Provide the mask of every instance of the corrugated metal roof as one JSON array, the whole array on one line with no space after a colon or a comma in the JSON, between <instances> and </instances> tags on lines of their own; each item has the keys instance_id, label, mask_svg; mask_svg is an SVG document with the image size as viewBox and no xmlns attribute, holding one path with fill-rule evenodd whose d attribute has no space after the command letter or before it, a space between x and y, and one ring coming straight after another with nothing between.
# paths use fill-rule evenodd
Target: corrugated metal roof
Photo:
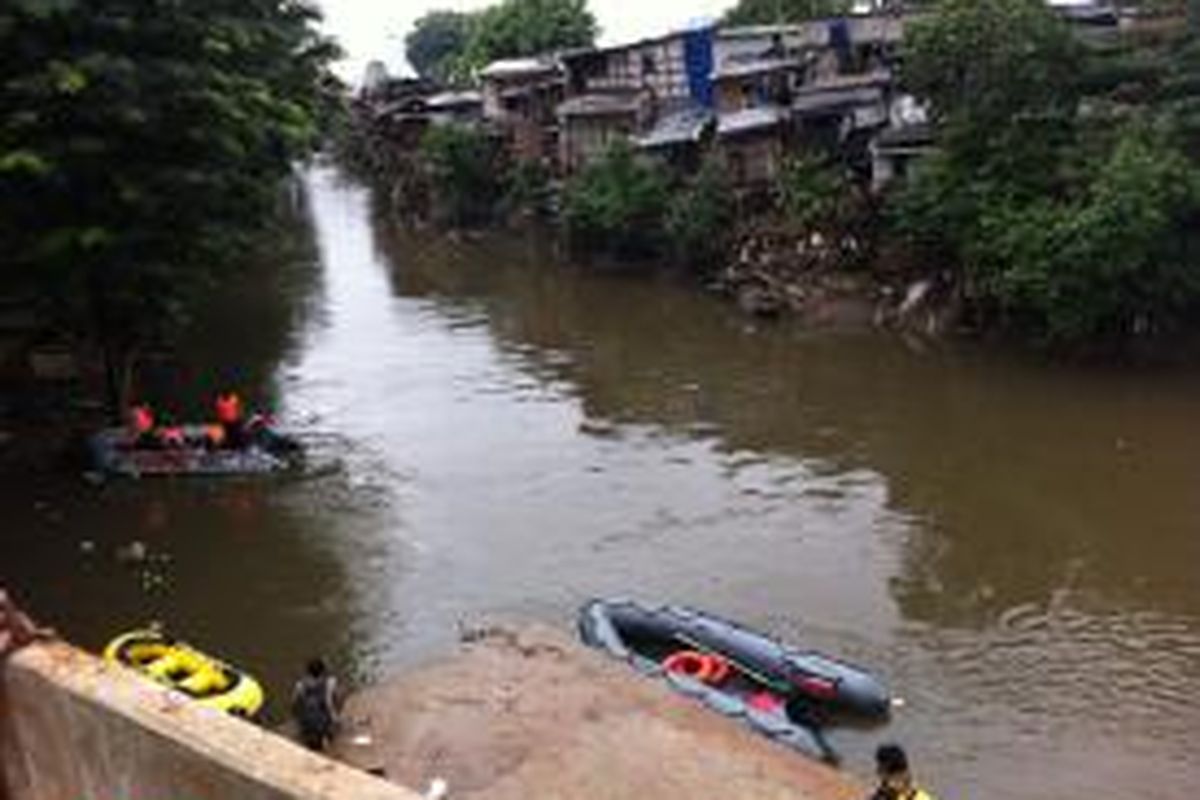
<instances>
[{"instance_id":1,"label":"corrugated metal roof","mask_svg":"<svg viewBox=\"0 0 1200 800\"><path fill-rule=\"evenodd\" d=\"M760 58L741 62L728 62L717 67L711 76L713 80L747 77L774 72L780 72L799 69L804 65L799 59L773 58Z\"/></svg>"},{"instance_id":2,"label":"corrugated metal roof","mask_svg":"<svg viewBox=\"0 0 1200 800\"><path fill-rule=\"evenodd\" d=\"M796 89L798 94L816 93L858 87L874 87L890 85L894 79L893 73L885 68L866 73L836 75L823 78L818 81L801 86Z\"/></svg>"},{"instance_id":3,"label":"corrugated metal roof","mask_svg":"<svg viewBox=\"0 0 1200 800\"><path fill-rule=\"evenodd\" d=\"M727 136L767 129L780 125L786 117L786 110L777 106L763 106L717 115L717 136Z\"/></svg>"},{"instance_id":4,"label":"corrugated metal roof","mask_svg":"<svg viewBox=\"0 0 1200 800\"><path fill-rule=\"evenodd\" d=\"M479 72L479 76L485 78L494 78L513 77L553 72L557 70L557 65L541 58L532 57L530 58L520 58L502 59L491 62Z\"/></svg>"},{"instance_id":5,"label":"corrugated metal roof","mask_svg":"<svg viewBox=\"0 0 1200 800\"><path fill-rule=\"evenodd\" d=\"M798 116L833 112L850 108L880 103L883 98L882 90L877 87L861 87L859 88L842 88L804 94L796 96L792 103L792 109Z\"/></svg>"},{"instance_id":6,"label":"corrugated metal roof","mask_svg":"<svg viewBox=\"0 0 1200 800\"><path fill-rule=\"evenodd\" d=\"M609 94L586 94L571 98L560 104L557 109L558 116L586 116L614 114L632 114L638 112L638 100L634 97L625 95Z\"/></svg>"},{"instance_id":7,"label":"corrugated metal roof","mask_svg":"<svg viewBox=\"0 0 1200 800\"><path fill-rule=\"evenodd\" d=\"M705 128L712 122L714 115L706 108L690 108L665 116L646 134L635 139L635 143L640 147L646 149L654 149L698 142L703 134Z\"/></svg>"},{"instance_id":8,"label":"corrugated metal roof","mask_svg":"<svg viewBox=\"0 0 1200 800\"><path fill-rule=\"evenodd\" d=\"M714 24L698 20L696 24L654 36L645 37L637 40L591 48L581 48L565 51L560 54L560 58L565 62L575 61L582 58L606 56L615 53L657 45L674 40L680 40L696 30L715 28Z\"/></svg>"},{"instance_id":9,"label":"corrugated metal roof","mask_svg":"<svg viewBox=\"0 0 1200 800\"><path fill-rule=\"evenodd\" d=\"M926 147L932 144L934 140L934 132L932 126L928 124L916 124L897 127L890 127L883 130L875 140L875 146L879 149Z\"/></svg>"},{"instance_id":10,"label":"corrugated metal roof","mask_svg":"<svg viewBox=\"0 0 1200 800\"><path fill-rule=\"evenodd\" d=\"M464 91L446 91L428 97L425 102L430 109L441 109L482 103L482 93L472 90Z\"/></svg>"}]
</instances>

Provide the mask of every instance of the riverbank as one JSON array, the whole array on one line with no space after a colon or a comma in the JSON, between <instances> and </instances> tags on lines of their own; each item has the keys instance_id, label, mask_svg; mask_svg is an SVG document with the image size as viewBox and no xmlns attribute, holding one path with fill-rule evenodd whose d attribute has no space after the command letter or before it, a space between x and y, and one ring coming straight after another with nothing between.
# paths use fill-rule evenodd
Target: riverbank
<instances>
[{"instance_id":1,"label":"riverbank","mask_svg":"<svg viewBox=\"0 0 1200 800\"><path fill-rule=\"evenodd\" d=\"M733 299L742 311L758 317L794 316L812 328L878 329L937 338L959 333L964 311L961 294L952 275L911 262L899 247L868 262L862 250L868 246L850 232L835 229L812 230L765 223L749 227L711 283L717 290Z\"/></svg>"},{"instance_id":2,"label":"riverbank","mask_svg":"<svg viewBox=\"0 0 1200 800\"><path fill-rule=\"evenodd\" d=\"M349 698L345 713L346 726L332 752L361 769L382 770L390 780L421 788L445 780L451 797L514 800L542 797L588 800L641 797L727 797L789 800L851 800L867 792L844 774L767 741L736 724L572 642L548 627L507 625L474 632L455 655L430 666L392 677Z\"/></svg>"}]
</instances>

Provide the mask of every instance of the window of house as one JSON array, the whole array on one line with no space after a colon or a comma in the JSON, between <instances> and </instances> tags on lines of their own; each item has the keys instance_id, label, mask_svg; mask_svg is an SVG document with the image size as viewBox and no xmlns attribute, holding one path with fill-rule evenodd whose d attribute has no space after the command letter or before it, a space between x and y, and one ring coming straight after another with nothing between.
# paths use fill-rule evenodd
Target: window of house
<instances>
[{"instance_id":1,"label":"window of house","mask_svg":"<svg viewBox=\"0 0 1200 800\"><path fill-rule=\"evenodd\" d=\"M643 74L650 75L655 74L657 70L657 66L653 54L647 53L642 55L642 70Z\"/></svg>"}]
</instances>

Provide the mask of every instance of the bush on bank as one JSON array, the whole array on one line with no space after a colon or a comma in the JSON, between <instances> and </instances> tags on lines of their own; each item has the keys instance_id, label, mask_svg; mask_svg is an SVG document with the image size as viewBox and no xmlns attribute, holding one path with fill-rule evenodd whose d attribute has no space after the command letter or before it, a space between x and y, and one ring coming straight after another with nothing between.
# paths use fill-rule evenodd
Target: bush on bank
<instances>
[{"instance_id":1,"label":"bush on bank","mask_svg":"<svg viewBox=\"0 0 1200 800\"><path fill-rule=\"evenodd\" d=\"M473 226L488 223L494 219L501 199L505 193L505 171L501 149L496 141L481 130L455 125L429 127L422 138L420 150L430 182L431 215L436 222L453 226Z\"/></svg>"},{"instance_id":2,"label":"bush on bank","mask_svg":"<svg viewBox=\"0 0 1200 800\"><path fill-rule=\"evenodd\" d=\"M724 169L717 160L710 158L705 160L696 176L673 193L665 213L665 233L672 258L677 262L702 271L707 271L719 266L728 255L736 235L737 217L732 185Z\"/></svg>"},{"instance_id":3,"label":"bush on bank","mask_svg":"<svg viewBox=\"0 0 1200 800\"><path fill-rule=\"evenodd\" d=\"M660 255L665 241L664 223L668 202L668 183L662 169L637 157L631 146L622 142L611 147L596 161L588 165L566 185L563 198L563 220L569 241L573 249L606 254L620 258L641 259Z\"/></svg>"}]
</instances>

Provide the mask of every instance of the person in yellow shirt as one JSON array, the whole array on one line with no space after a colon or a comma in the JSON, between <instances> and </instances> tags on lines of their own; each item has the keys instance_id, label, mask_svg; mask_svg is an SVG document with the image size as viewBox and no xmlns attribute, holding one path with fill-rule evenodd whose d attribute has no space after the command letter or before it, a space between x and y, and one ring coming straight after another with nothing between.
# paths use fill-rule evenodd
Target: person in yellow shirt
<instances>
[{"instance_id":1,"label":"person in yellow shirt","mask_svg":"<svg viewBox=\"0 0 1200 800\"><path fill-rule=\"evenodd\" d=\"M910 770L907 755L898 744L885 744L878 748L875 755L877 776L880 782L869 800L935 800L932 795L916 785Z\"/></svg>"}]
</instances>

